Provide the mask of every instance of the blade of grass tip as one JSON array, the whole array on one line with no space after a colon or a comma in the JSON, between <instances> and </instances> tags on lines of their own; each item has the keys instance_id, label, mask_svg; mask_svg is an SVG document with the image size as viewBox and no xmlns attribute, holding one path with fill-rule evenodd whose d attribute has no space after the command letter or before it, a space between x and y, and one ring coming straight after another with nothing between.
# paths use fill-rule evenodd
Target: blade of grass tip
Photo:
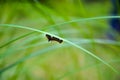
<instances>
[{"instance_id":1,"label":"blade of grass tip","mask_svg":"<svg viewBox=\"0 0 120 80\"><path fill-rule=\"evenodd\" d=\"M2 48L16 41L25 37L34 33L36 33L34 31L29 33L28 33L15 38L11 40L0 46L0 48Z\"/></svg>"}]
</instances>

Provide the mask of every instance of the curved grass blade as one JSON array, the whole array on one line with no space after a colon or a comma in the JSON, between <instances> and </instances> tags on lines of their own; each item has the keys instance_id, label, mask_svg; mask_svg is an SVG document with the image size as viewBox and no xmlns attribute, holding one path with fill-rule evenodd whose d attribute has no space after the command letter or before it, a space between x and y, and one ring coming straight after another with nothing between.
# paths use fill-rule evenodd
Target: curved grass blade
<instances>
[{"instance_id":1,"label":"curved grass blade","mask_svg":"<svg viewBox=\"0 0 120 80\"><path fill-rule=\"evenodd\" d=\"M24 58L22 58L21 59L17 61L18 63L15 64L14 62L13 64L9 65L9 67L6 67L1 70L2 71L1 73L2 73L7 70L15 66L15 65L18 65L19 63L26 61L28 59L39 55L39 54L41 54L40 52L39 54L35 54L33 56L29 55L24 57ZM23 47L22 50L29 48L29 47L35 47L40 45L43 44L44 45L46 42L37 43L26 47ZM59 77L58 79L64 78L65 76L68 76L75 73L75 72L78 72L78 71L73 71L69 73L66 73L63 76ZM54 49L59 48L59 47L55 47ZM99 43L99 40L98 40L98 43ZM76 43L79 44L79 42ZM61 47L64 47L65 45ZM21 49L18 49L18 50L21 50ZM28 56L31 56L31 57L28 57ZM89 40L87 40L89 42ZM23 61L22 59L24 59ZM80 41L81 42L81 41ZM68 46L67 47L68 47ZM51 50L51 49L50 49ZM53 49L52 49L53 50ZM42 53L43 54L43 53ZM24 58L25 58L25 59ZM6 68L6 69L5 69Z\"/></svg>"},{"instance_id":2,"label":"curved grass blade","mask_svg":"<svg viewBox=\"0 0 120 80\"><path fill-rule=\"evenodd\" d=\"M90 43L103 44L111 45L120 46L120 42L106 39L107 40L101 39L94 39L96 38L90 39L86 39L76 38L72 39L68 38L67 39L72 41L78 44L86 44Z\"/></svg>"},{"instance_id":3,"label":"curved grass blade","mask_svg":"<svg viewBox=\"0 0 120 80\"><path fill-rule=\"evenodd\" d=\"M45 34L48 34L56 37L59 38L64 41L80 49L86 53L100 61L106 65L114 71L114 72L119 73L119 72L115 69L109 64L100 58L89 51L80 46L78 46L78 45L71 42L65 39L60 37L47 32L40 30L28 27L16 25L10 24L0 24L0 26L14 27L19 28L30 30L38 32ZM53 28L53 26L57 26L65 24L68 24L73 22L86 21L90 20L103 19L116 18L120 18L120 16L103 16L105 17L100 17L88 18L75 20L62 23L61 24L51 25Z\"/></svg>"},{"instance_id":4,"label":"curved grass blade","mask_svg":"<svg viewBox=\"0 0 120 80\"><path fill-rule=\"evenodd\" d=\"M51 46L47 48L40 50L37 51L33 53L30 53L30 55L28 55L20 59L14 63L0 70L0 74L1 74L5 71L11 68L20 63L25 61L26 60L35 56L41 55L46 52L51 51L54 49L61 47L62 46L58 46L57 44L56 48L53 44L53 46Z\"/></svg>"},{"instance_id":5,"label":"curved grass blade","mask_svg":"<svg viewBox=\"0 0 120 80\"><path fill-rule=\"evenodd\" d=\"M18 45L16 45L10 46L7 50L6 49L4 53L0 55L0 59L4 59L3 58L13 54L16 54L17 49L15 48L22 46L23 46L25 47L22 47L23 50L24 49L31 46L25 46L24 45L32 41L33 40L40 38L39 34L38 36L34 36L33 34L33 37L28 38L25 40L23 40L25 41L19 44L18 42ZM39 42L38 46L40 44L44 44L46 42ZM32 46L36 45L35 43L34 45L30 45ZM18 48L18 49L22 49L21 48Z\"/></svg>"},{"instance_id":6,"label":"curved grass blade","mask_svg":"<svg viewBox=\"0 0 120 80\"><path fill-rule=\"evenodd\" d=\"M0 46L0 48L2 48L16 41L25 37L34 33L34 31L29 33L28 33L15 38L11 40Z\"/></svg>"},{"instance_id":7,"label":"curved grass blade","mask_svg":"<svg viewBox=\"0 0 120 80\"><path fill-rule=\"evenodd\" d=\"M48 26L51 27L61 26L62 27L61 25L70 24L71 23L78 22L82 22L87 21L96 20L107 19L116 18L120 18L120 16L104 16L100 17L97 17L85 18L78 19L65 22L53 25Z\"/></svg>"},{"instance_id":8,"label":"curved grass blade","mask_svg":"<svg viewBox=\"0 0 120 80\"><path fill-rule=\"evenodd\" d=\"M86 66L79 69L73 70L70 71L65 73L56 79L59 80L64 79L64 78L72 75L83 70L94 67L101 65L103 65L101 63L97 63L95 64L91 64ZM120 59L115 59L117 60L112 60L107 63L115 63L120 62Z\"/></svg>"}]
</instances>

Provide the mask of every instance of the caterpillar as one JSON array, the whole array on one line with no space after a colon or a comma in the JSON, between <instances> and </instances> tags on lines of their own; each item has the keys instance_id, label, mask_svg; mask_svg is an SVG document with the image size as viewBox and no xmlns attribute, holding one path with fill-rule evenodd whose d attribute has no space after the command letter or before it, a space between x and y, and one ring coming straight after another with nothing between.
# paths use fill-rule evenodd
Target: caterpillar
<instances>
[{"instance_id":1,"label":"caterpillar","mask_svg":"<svg viewBox=\"0 0 120 80\"><path fill-rule=\"evenodd\" d=\"M49 42L50 41L56 41L60 43L62 43L64 41L60 39L53 36L53 37L48 34L46 34L46 36Z\"/></svg>"}]
</instances>

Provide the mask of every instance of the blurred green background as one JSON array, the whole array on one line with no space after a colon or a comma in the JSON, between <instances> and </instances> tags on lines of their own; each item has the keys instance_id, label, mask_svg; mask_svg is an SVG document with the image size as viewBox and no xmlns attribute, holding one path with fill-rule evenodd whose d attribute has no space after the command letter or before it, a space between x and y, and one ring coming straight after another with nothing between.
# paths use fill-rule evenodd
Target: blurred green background
<instances>
[{"instance_id":1,"label":"blurred green background","mask_svg":"<svg viewBox=\"0 0 120 80\"><path fill-rule=\"evenodd\" d=\"M110 0L0 0L0 24L8 24L8 27L0 25L0 80L120 80L120 74L116 73L102 62L95 58L90 55L86 54L82 49L76 48L73 44L75 44L81 47L95 55L99 57L104 61L110 64L116 71L120 72L120 38L118 35L115 40L111 40L107 34L111 33L115 35L110 27L109 23L109 19L103 19L93 20L88 18L110 16L110 12L112 9L112 5ZM26 29L22 29L10 26L12 24L18 26L22 26L44 31L58 36L65 40L60 44L56 41L49 42L44 34L38 32L32 31ZM80 21L76 21L71 23L60 25L59 24L73 20L77 20L81 19ZM66 40L71 42L72 44L66 43ZM84 18L88 19L90 20L84 20ZM55 24L58 26L51 26Z\"/></svg>"}]
</instances>

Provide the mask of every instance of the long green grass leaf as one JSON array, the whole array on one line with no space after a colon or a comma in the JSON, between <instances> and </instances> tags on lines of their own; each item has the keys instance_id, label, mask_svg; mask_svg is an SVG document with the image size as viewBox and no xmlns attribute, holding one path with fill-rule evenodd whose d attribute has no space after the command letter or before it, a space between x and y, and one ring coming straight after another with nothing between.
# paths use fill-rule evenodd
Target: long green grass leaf
<instances>
[{"instance_id":1,"label":"long green grass leaf","mask_svg":"<svg viewBox=\"0 0 120 80\"><path fill-rule=\"evenodd\" d=\"M29 54L31 55L28 55L20 59L14 63L0 70L0 74L1 74L5 71L11 68L12 67L13 67L18 64L26 60L35 56L41 55L42 54L48 51L50 51L54 49L61 47L57 45L56 47L53 46L55 45L51 46L47 48L40 50L39 50L35 52Z\"/></svg>"},{"instance_id":2,"label":"long green grass leaf","mask_svg":"<svg viewBox=\"0 0 120 80\"><path fill-rule=\"evenodd\" d=\"M77 22L83 22L87 21L85 22L95 20L108 19L116 18L120 18L120 16L100 16L102 17L97 17L85 18L77 19L65 22L53 25L49 26L50 27L54 27L63 25L72 23Z\"/></svg>"},{"instance_id":3,"label":"long green grass leaf","mask_svg":"<svg viewBox=\"0 0 120 80\"><path fill-rule=\"evenodd\" d=\"M0 24L0 26L14 27L19 28L30 30L38 32L45 34L48 34L54 36L63 40L63 41L68 43L71 44L71 45L76 47L80 49L86 53L90 55L103 63L113 70L114 72L118 73L120 73L116 70L109 64L94 54L89 51L85 49L80 46L79 47L76 43L75 45L74 43L67 40L58 36L52 34L44 31L32 28L23 26L16 25L10 24ZM88 18L75 20L62 23L61 24L51 25L52 27L59 26L64 24L68 24L73 22L86 21L91 20L104 19L116 18L120 18L120 16L103 16L105 17L100 17Z\"/></svg>"},{"instance_id":4,"label":"long green grass leaf","mask_svg":"<svg viewBox=\"0 0 120 80\"><path fill-rule=\"evenodd\" d=\"M64 77L70 76L76 73L86 69L98 66L103 65L101 63L97 63L95 64L91 64L83 67L79 69L73 70L70 71L63 74L59 77L56 79L59 80L66 78ZM120 59L115 59L117 60L112 60L107 63L115 63L120 62Z\"/></svg>"},{"instance_id":5,"label":"long green grass leaf","mask_svg":"<svg viewBox=\"0 0 120 80\"><path fill-rule=\"evenodd\" d=\"M34 33L35 32L31 32L26 34L25 34L15 38L11 40L0 46L0 48L2 48L14 42L27 36Z\"/></svg>"}]
</instances>

